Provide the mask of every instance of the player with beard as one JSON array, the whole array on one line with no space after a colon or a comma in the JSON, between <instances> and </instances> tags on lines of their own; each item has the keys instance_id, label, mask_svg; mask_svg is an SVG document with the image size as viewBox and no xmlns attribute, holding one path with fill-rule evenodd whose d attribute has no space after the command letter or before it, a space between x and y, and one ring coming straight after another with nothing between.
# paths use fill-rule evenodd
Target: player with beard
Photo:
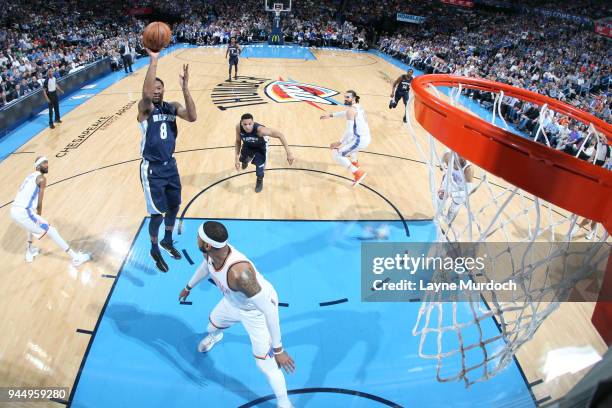
<instances>
[{"instance_id":1,"label":"player with beard","mask_svg":"<svg viewBox=\"0 0 612 408\"><path fill-rule=\"evenodd\" d=\"M330 148L333 149L333 159L342 166L350 170L354 178L353 187L361 183L367 174L364 170L360 168L357 157L357 153L369 146L371 139L366 113L359 104L360 98L354 90L347 90L344 96L344 104L349 107L346 111L328 114L320 117L321 120L338 117L346 117L347 120L344 134L341 140L330 144Z\"/></svg>"}]
</instances>

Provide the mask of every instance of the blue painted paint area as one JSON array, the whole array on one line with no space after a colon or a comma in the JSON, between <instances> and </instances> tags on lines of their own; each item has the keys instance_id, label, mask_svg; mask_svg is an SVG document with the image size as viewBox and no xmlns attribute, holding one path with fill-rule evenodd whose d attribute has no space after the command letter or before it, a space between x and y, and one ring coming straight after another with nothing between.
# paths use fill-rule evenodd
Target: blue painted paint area
<instances>
[{"instance_id":1,"label":"blue painted paint area","mask_svg":"<svg viewBox=\"0 0 612 408\"><path fill-rule=\"evenodd\" d=\"M360 301L360 245L378 223L369 222L225 220L231 242L253 260L259 270L276 287L280 301L290 305L280 308L283 343L296 361L297 372L286 377L289 390L317 387L341 388L374 395L405 407L447 406L450 400L455 407L470 407L475 405L529 407L535 406L515 363L497 377L467 389L460 383L438 383L435 379L435 361L421 359L417 352L419 339L410 335L420 303L364 303ZM220 291L205 280L193 290L189 298L193 305L179 305L178 294L196 269L185 260L168 260L170 273L156 273L148 254L150 247L146 224L137 237L119 276L94 338L73 398L73 408L118 406L141 407L199 406L236 407L272 393L267 382L256 366L246 333L240 324L228 329L222 341L208 354L199 354L196 348L205 331L209 312L221 298ZM384 407L381 403L358 395L318 392L290 396L295 407ZM200 220L185 220L183 235L178 237L177 249L186 249L197 265L202 261L195 239ZM410 241L431 241L435 236L432 222L409 222ZM389 241L407 241L402 222L385 222L389 227ZM482 326L486 336L498 332L492 321ZM321 308L318 303L345 298L349 301ZM273 400L255 406L275 407Z\"/></svg>"},{"instance_id":2,"label":"blue painted paint area","mask_svg":"<svg viewBox=\"0 0 612 408\"><path fill-rule=\"evenodd\" d=\"M241 55L242 58L275 58L290 59L313 60L317 59L307 47L284 45L252 45L243 47Z\"/></svg>"},{"instance_id":3,"label":"blue painted paint area","mask_svg":"<svg viewBox=\"0 0 612 408\"><path fill-rule=\"evenodd\" d=\"M4 160L7 156L14 152L36 135L48 127L48 110L44 109L33 119L25 122L10 132L5 136L0 138L0 161ZM127 76L122 69L121 71L111 73L105 76L85 84L79 89L67 95L63 95L60 101L60 110L62 117L91 98ZM162 57L178 49L187 48L195 48L195 46L184 44L179 44L167 48L160 53ZM137 59L133 65L133 70L135 71L148 65L148 57Z\"/></svg>"}]
</instances>

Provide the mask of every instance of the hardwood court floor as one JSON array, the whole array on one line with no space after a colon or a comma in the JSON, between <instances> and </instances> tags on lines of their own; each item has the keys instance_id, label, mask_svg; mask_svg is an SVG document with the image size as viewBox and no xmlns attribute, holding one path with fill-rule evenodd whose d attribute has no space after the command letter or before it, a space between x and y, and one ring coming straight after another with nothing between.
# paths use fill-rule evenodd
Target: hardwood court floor
<instances>
[{"instance_id":1,"label":"hardwood court floor","mask_svg":"<svg viewBox=\"0 0 612 408\"><path fill-rule=\"evenodd\" d=\"M211 188L192 202L185 215L195 217L266 219L324 219L397 220L400 215L408 220L432 218L432 209L426 169L403 126L401 109L387 109L390 84L402 71L373 54L313 49L316 60L280 59L241 59L240 78L233 91L256 88L257 98L229 104L221 95L228 90L225 50L216 48L180 49L160 61L157 74L166 82L165 101L183 101L177 78L183 64L190 64L190 87L199 117L195 123L180 122L176 156L183 185L183 207L204 189ZM65 116L56 130L44 130L19 150L24 154L12 154L0 163L0 251L3 284L0 288L0 354L0 386L37 385L72 387L90 336L75 331L79 329L93 330L113 281L102 276L117 274L146 211L139 177L140 131L136 123L137 105L146 68L122 79ZM302 102L276 103L263 92L267 84L280 78L331 89L341 93L334 98L341 103L344 90L355 89L361 97L372 132L372 143L359 159L369 173L364 187L352 188L346 171L334 163L327 145L341 137L346 122L341 119L320 121L321 110L338 111L340 107ZM76 269L69 266L68 257L59 251L49 239L39 242L42 253L31 265L24 262L25 233L10 221L10 203L24 177L32 171L35 157L39 155L48 156L50 169L43 215L75 248L93 253L94 261ZM534 338L517 355L529 382L543 378L542 367L546 353L565 347L592 347L601 355L607 348L589 323L593 304L564 304L540 329ZM283 149L275 143L270 152L264 190L260 195L253 192L255 174L238 175L234 168L234 128L241 114L250 111L258 122L283 131L297 159L293 166L287 166ZM565 375L533 387L536 399L562 396L586 371ZM242 103L258 103L250 106L231 107Z\"/></svg>"}]
</instances>

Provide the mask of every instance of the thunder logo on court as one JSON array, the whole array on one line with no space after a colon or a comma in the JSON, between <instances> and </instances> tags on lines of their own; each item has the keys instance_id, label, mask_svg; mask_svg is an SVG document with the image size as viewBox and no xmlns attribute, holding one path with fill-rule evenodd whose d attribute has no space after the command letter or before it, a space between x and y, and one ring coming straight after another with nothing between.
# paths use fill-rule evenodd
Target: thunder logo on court
<instances>
[{"instance_id":1,"label":"thunder logo on court","mask_svg":"<svg viewBox=\"0 0 612 408\"><path fill-rule=\"evenodd\" d=\"M310 84L301 83L291 80L286 81L281 78L268 84L265 88L264 92L269 98L278 103L301 102L305 102L315 106L314 104L336 105L340 105L340 103L331 98L340 92L327 88Z\"/></svg>"}]
</instances>

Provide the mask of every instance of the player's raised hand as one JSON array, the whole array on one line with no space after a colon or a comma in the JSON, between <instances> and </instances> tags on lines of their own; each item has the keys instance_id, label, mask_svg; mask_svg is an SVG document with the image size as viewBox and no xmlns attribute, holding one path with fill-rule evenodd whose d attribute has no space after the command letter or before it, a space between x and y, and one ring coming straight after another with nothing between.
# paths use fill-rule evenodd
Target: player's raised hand
<instances>
[{"instance_id":1,"label":"player's raised hand","mask_svg":"<svg viewBox=\"0 0 612 408\"><path fill-rule=\"evenodd\" d=\"M189 73L188 68L189 70L189 64L183 64L183 70L182 74L179 74L181 89L187 89L188 85Z\"/></svg>"},{"instance_id":2,"label":"player's raised hand","mask_svg":"<svg viewBox=\"0 0 612 408\"><path fill-rule=\"evenodd\" d=\"M160 52L155 52L150 49L146 48L145 49L151 59L158 59L159 57Z\"/></svg>"},{"instance_id":3,"label":"player's raised hand","mask_svg":"<svg viewBox=\"0 0 612 408\"><path fill-rule=\"evenodd\" d=\"M180 293L179 297L179 301L181 302L186 300L190 293L191 292L186 289L187 288L183 288Z\"/></svg>"},{"instance_id":4,"label":"player's raised hand","mask_svg":"<svg viewBox=\"0 0 612 408\"><path fill-rule=\"evenodd\" d=\"M279 367L280 368L284 368L287 373L293 373L295 370L295 365L294 361L289 354L285 351L284 351L279 354L274 354L275 359Z\"/></svg>"}]
</instances>

